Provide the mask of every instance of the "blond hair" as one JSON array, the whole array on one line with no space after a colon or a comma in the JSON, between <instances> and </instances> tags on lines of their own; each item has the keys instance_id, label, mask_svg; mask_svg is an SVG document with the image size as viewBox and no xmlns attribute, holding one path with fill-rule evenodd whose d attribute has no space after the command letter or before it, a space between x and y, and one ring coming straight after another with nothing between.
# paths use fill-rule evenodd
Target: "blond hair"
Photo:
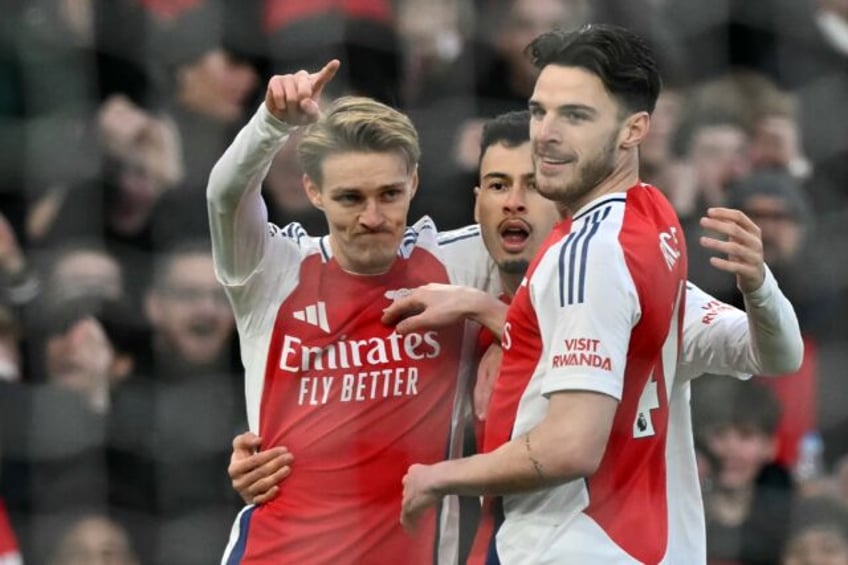
<instances>
[{"instance_id":1,"label":"blond hair","mask_svg":"<svg viewBox=\"0 0 848 565\"><path fill-rule=\"evenodd\" d=\"M409 173L416 168L420 157L420 149L417 131L408 116L384 104L365 97L346 96L338 99L331 104L318 120L307 128L298 146L297 153L302 170L320 187L322 183L322 163L328 155L346 152L392 152L404 157Z\"/></svg>"}]
</instances>

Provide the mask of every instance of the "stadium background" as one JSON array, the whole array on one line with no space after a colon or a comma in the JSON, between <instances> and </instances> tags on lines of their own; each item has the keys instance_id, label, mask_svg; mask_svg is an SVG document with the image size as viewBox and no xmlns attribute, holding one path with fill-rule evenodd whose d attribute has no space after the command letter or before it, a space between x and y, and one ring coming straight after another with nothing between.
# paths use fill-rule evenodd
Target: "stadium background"
<instances>
[{"instance_id":1,"label":"stadium background","mask_svg":"<svg viewBox=\"0 0 848 565\"><path fill-rule=\"evenodd\" d=\"M806 344L804 365L795 376L739 387L717 376L698 381L693 400L708 508L717 463L709 438L719 423L759 425L771 434L770 414L778 447L776 461L758 461L754 492L778 496L764 525L751 514L739 525L720 524L709 541L715 558L737 550L736 562L774 562L800 499L828 500L809 516L826 516L825 505L848 505L848 322L848 252L848 0L263 0L1 0L0 5L0 564L22 552L25 563L94 563L95 544L116 563L188 564L217 562L239 503L225 474L231 437L246 428L236 340L227 303L212 279L203 188L211 166L261 100L270 74L318 68L332 56L343 62L327 96L355 93L372 96L409 112L421 132L423 181L410 217L430 214L444 230L471 220L481 119L525 106L534 75L520 51L533 37L551 28L603 21L625 25L647 36L659 55L665 85L642 156L642 176L666 192L682 217L690 247L690 278L723 301L742 305L732 279L713 270L697 247L698 219L707 206L728 205L744 208L762 227L767 259L798 313ZM291 142L279 155L264 188L273 222L301 221L312 233L326 230L322 217L303 199ZM772 545L771 556L755 561L756 547ZM747 421L732 411L758 413Z\"/></svg>"}]
</instances>

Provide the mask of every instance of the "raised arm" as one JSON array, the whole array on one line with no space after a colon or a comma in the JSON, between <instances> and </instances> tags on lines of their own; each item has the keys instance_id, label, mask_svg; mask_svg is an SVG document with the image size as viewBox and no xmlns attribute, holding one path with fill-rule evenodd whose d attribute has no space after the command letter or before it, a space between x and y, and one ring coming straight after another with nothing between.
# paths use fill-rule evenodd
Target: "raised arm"
<instances>
[{"instance_id":1,"label":"raised arm","mask_svg":"<svg viewBox=\"0 0 848 565\"><path fill-rule=\"evenodd\" d=\"M212 169L207 189L207 201L214 256L218 275L225 284L238 284L248 277L258 265L264 253L267 235L267 210L261 196L261 185L273 158L285 142L290 127L310 123L319 117L318 100L324 86L338 70L339 61L333 60L317 73L302 71L292 74L274 76L269 81L264 102Z\"/></svg>"},{"instance_id":2,"label":"raised arm","mask_svg":"<svg viewBox=\"0 0 848 565\"><path fill-rule=\"evenodd\" d=\"M702 219L702 225L727 237L726 241L703 237L700 243L708 248L727 254L727 258L713 257L711 262L715 267L737 275L737 287L744 294L745 312L717 300L694 285L688 286L682 362L694 368L693 376L704 372L737 374L779 375L797 371L803 359L803 343L797 317L791 304L764 263L759 228L744 214L737 210L719 208L709 210L709 217Z\"/></svg>"}]
</instances>

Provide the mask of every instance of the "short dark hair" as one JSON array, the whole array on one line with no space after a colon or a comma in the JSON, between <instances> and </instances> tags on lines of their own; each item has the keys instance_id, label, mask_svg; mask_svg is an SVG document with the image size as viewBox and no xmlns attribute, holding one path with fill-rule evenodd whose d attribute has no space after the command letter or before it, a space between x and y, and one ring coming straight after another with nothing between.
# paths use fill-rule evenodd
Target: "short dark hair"
<instances>
[{"instance_id":1,"label":"short dark hair","mask_svg":"<svg viewBox=\"0 0 848 565\"><path fill-rule=\"evenodd\" d=\"M652 50L644 39L626 28L604 24L590 24L573 31L556 30L542 34L527 46L526 53L536 67L540 70L549 65L557 65L582 68L598 76L608 91L630 112L646 111L652 114L661 88L661 80L656 60Z\"/></svg>"},{"instance_id":2,"label":"short dark hair","mask_svg":"<svg viewBox=\"0 0 848 565\"><path fill-rule=\"evenodd\" d=\"M482 131L480 147L480 160L490 146L500 143L511 149L530 141L529 132L530 113L526 110L501 114L485 122Z\"/></svg>"},{"instance_id":3,"label":"short dark hair","mask_svg":"<svg viewBox=\"0 0 848 565\"><path fill-rule=\"evenodd\" d=\"M727 192L727 206L746 211L749 201L756 196L767 196L780 199L784 202L791 219L800 225L807 225L812 221L813 216L807 194L803 190L801 182L788 171L781 169L759 169L729 185Z\"/></svg>"},{"instance_id":4,"label":"short dark hair","mask_svg":"<svg viewBox=\"0 0 848 565\"><path fill-rule=\"evenodd\" d=\"M815 496L807 498L800 498L795 501L792 508L789 523L789 532L788 541L811 530L820 529L830 529L839 533L842 538L848 541L848 509L838 501L822 496Z\"/></svg>"},{"instance_id":5,"label":"short dark hair","mask_svg":"<svg viewBox=\"0 0 848 565\"><path fill-rule=\"evenodd\" d=\"M736 128L742 132L749 133L742 118L739 114L732 111L717 108L699 111L684 112L685 116L681 121L672 136L672 152L679 157L685 157L689 155L692 149L695 139L699 133L708 128L729 127Z\"/></svg>"},{"instance_id":6,"label":"short dark hair","mask_svg":"<svg viewBox=\"0 0 848 565\"><path fill-rule=\"evenodd\" d=\"M188 256L201 255L212 257L212 252L211 243L207 238L201 237L180 240L169 246L156 255L154 261L151 288L161 292L168 287L169 281L174 263L180 259Z\"/></svg>"},{"instance_id":7,"label":"short dark hair","mask_svg":"<svg viewBox=\"0 0 848 565\"><path fill-rule=\"evenodd\" d=\"M700 379L693 384L692 393L692 407L693 425L697 428L696 432L708 435L724 427L748 428L771 437L776 434L781 414L781 407L773 392L763 384L752 380L740 380L732 377L712 376L706 379Z\"/></svg>"}]
</instances>

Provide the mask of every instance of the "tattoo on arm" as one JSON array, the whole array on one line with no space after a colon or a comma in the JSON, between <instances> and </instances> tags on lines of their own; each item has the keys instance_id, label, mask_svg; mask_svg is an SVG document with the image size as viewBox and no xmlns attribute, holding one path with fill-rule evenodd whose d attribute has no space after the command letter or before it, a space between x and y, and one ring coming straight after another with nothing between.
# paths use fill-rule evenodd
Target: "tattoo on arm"
<instances>
[{"instance_id":1,"label":"tattoo on arm","mask_svg":"<svg viewBox=\"0 0 848 565\"><path fill-rule=\"evenodd\" d=\"M548 482L548 479L544 472L543 468L540 462L534 457L531 449L530 440L530 434L529 432L524 435L525 445L527 451L527 455L533 466L536 472L539 479L544 482Z\"/></svg>"}]
</instances>

